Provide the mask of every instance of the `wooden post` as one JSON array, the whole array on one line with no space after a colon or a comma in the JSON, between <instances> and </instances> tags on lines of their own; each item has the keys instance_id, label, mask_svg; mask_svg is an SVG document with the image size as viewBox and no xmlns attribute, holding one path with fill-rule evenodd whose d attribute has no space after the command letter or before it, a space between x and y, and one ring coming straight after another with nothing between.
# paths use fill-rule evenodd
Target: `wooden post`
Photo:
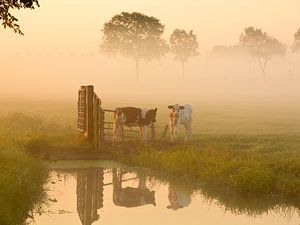
<instances>
[{"instance_id":1,"label":"wooden post","mask_svg":"<svg viewBox=\"0 0 300 225\"><path fill-rule=\"evenodd\" d=\"M167 134L168 128L169 130L169 125L165 125L164 133L163 134L163 138L165 138Z\"/></svg>"},{"instance_id":2,"label":"wooden post","mask_svg":"<svg viewBox=\"0 0 300 225\"><path fill-rule=\"evenodd\" d=\"M87 127L86 132L87 130L88 141L89 143L93 143L93 104L94 90L93 86L90 85L85 87L86 89L86 121Z\"/></svg>"},{"instance_id":3,"label":"wooden post","mask_svg":"<svg viewBox=\"0 0 300 225\"><path fill-rule=\"evenodd\" d=\"M96 94L94 92L93 101L93 140L94 150L99 150L99 132L98 125L99 115L98 110L100 101Z\"/></svg>"},{"instance_id":4,"label":"wooden post","mask_svg":"<svg viewBox=\"0 0 300 225\"><path fill-rule=\"evenodd\" d=\"M80 90L78 92L78 122L77 127L78 131L84 134L85 134L86 130L86 90L84 86L81 86Z\"/></svg>"},{"instance_id":5,"label":"wooden post","mask_svg":"<svg viewBox=\"0 0 300 225\"><path fill-rule=\"evenodd\" d=\"M104 127L104 123L105 115L103 110L99 104L99 111L98 109L99 117L98 123L99 129L99 148L101 152L103 149L104 142L105 138Z\"/></svg>"}]
</instances>

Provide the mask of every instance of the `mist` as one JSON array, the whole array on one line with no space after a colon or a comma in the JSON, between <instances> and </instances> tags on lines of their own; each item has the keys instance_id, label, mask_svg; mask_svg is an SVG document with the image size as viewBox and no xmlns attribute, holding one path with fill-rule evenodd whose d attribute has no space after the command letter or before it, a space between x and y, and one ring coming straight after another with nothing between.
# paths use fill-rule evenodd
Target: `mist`
<instances>
[{"instance_id":1,"label":"mist","mask_svg":"<svg viewBox=\"0 0 300 225\"><path fill-rule=\"evenodd\" d=\"M215 103L230 101L244 101L248 102L275 101L298 102L300 98L300 75L299 56L295 55L284 58L274 57L268 64L265 81L260 71L256 60L247 56L201 54L200 56L190 59L186 66L185 77L182 76L181 64L173 60L173 56L169 55L161 60L141 63L139 80L136 79L134 60L130 58L116 57L107 57L97 53L35 53L28 52L8 57L1 57L1 62L5 65L1 70L1 77L2 83L0 92L1 100L40 100L75 101L77 97L77 89L82 85L95 85L95 90L105 103L109 101L132 104L145 103L153 104L160 103L168 104L177 102L182 103Z\"/></svg>"},{"instance_id":2,"label":"mist","mask_svg":"<svg viewBox=\"0 0 300 225\"><path fill-rule=\"evenodd\" d=\"M76 102L77 98L77 89L82 85L94 85L96 91L104 103L129 104L133 105L146 104L192 103L197 104L206 103L217 104L229 102L255 102L294 103L300 101L300 56L292 53L289 48L293 41L293 35L299 26L300 14L300 2L294 1L285 4L281 1L261 1L259 5L254 1L227 1L226 4L219 1L189 1L182 3L165 1L161 2L135 1L112 3L108 1L94 1L88 4L76 1L42 1L40 7L33 10L16 11L16 15L19 19L21 28L26 36L20 36L7 29L0 29L0 74L1 82L0 101L36 101L43 100ZM141 61L139 81L135 76L135 64L132 58L104 56L100 51L103 24L109 20L112 16L123 11L141 12L158 18L165 26L163 37L167 42L173 29L178 28L194 31L198 38L200 55L189 59L185 67L185 77L182 76L180 63L174 60L174 56L170 53L161 59L147 62ZM239 37L246 26L254 26L262 29L288 46L288 54L284 57L273 57L268 64L266 74L266 80L263 79L256 60L247 55L225 54L212 54L212 49L217 45L232 46L237 45ZM288 11L290 15L283 19L283 13ZM165 11L166 6L171 10Z\"/></svg>"}]
</instances>

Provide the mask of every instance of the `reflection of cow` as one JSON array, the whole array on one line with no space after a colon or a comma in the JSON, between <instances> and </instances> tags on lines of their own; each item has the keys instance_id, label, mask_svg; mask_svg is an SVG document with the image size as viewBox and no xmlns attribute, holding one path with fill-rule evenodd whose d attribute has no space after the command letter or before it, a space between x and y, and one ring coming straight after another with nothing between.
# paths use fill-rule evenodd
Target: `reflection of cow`
<instances>
[{"instance_id":1,"label":"reflection of cow","mask_svg":"<svg viewBox=\"0 0 300 225\"><path fill-rule=\"evenodd\" d=\"M187 191L180 188L175 187L171 185L169 185L169 191L168 198L170 203L171 204L167 206L168 209L172 209L175 210L189 206L191 203L191 193L190 193Z\"/></svg>"},{"instance_id":2,"label":"reflection of cow","mask_svg":"<svg viewBox=\"0 0 300 225\"><path fill-rule=\"evenodd\" d=\"M131 187L122 188L122 173L115 170L113 172L113 201L115 205L127 207L136 207L148 204L156 205L155 200L155 191L150 191L146 186L146 178L144 177L139 178L139 184L137 188Z\"/></svg>"},{"instance_id":3,"label":"reflection of cow","mask_svg":"<svg viewBox=\"0 0 300 225\"><path fill-rule=\"evenodd\" d=\"M140 133L143 140L147 140L147 126L152 125L156 122L156 116L157 108L153 109L143 109L132 107L120 107L122 108L117 108L115 109L114 118L113 139L113 143L117 140L118 132L119 128L123 127L123 125L130 127L138 126L140 129Z\"/></svg>"},{"instance_id":4,"label":"reflection of cow","mask_svg":"<svg viewBox=\"0 0 300 225\"><path fill-rule=\"evenodd\" d=\"M185 142L190 141L192 137L192 108L191 106L187 104L183 106L181 106L177 104L173 105L169 105L168 107L170 111L169 114L169 125L171 137L172 142L177 140L179 125L182 124L185 128Z\"/></svg>"}]
</instances>

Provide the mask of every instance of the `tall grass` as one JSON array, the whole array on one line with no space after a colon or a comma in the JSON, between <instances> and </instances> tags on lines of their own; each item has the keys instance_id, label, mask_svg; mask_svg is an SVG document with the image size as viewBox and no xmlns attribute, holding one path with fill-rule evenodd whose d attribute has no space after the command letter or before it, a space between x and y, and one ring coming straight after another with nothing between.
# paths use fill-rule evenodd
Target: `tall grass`
<instances>
[{"instance_id":1,"label":"tall grass","mask_svg":"<svg viewBox=\"0 0 300 225\"><path fill-rule=\"evenodd\" d=\"M34 159L26 152L32 148L32 144L43 140L44 145L47 137L54 137L54 134L58 135L64 132L63 128L57 126L50 121L46 121L36 116L33 116L20 113L13 113L0 118L0 188L0 225L14 225L25 224L27 218L31 210L42 200L44 192L43 185L46 178L46 169L42 162ZM43 147L40 143L38 147Z\"/></svg>"},{"instance_id":2,"label":"tall grass","mask_svg":"<svg viewBox=\"0 0 300 225\"><path fill-rule=\"evenodd\" d=\"M233 195L236 194L243 196L275 196L292 200L300 207L300 137L268 135L263 136L216 136L212 139L208 136L200 136L195 140L193 144L185 145L177 145L161 148L159 145L141 150L129 155L120 153L117 157L127 164L137 166L145 167L164 172L184 182L201 187L221 188L227 191Z\"/></svg>"},{"instance_id":3,"label":"tall grass","mask_svg":"<svg viewBox=\"0 0 300 225\"><path fill-rule=\"evenodd\" d=\"M24 223L30 212L34 207L43 197L43 184L46 177L46 173L41 163L32 159L25 153L19 150L10 148L0 151L0 200L0 225L19 225Z\"/></svg>"}]
</instances>

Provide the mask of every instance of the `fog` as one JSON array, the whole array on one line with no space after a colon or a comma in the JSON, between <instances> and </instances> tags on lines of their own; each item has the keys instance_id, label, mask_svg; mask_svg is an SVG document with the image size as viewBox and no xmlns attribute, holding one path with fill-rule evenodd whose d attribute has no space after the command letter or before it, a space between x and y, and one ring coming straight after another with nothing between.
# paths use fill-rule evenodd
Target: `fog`
<instances>
[{"instance_id":1,"label":"fog","mask_svg":"<svg viewBox=\"0 0 300 225\"><path fill-rule=\"evenodd\" d=\"M260 72L257 61L246 55L214 55L210 52L215 45L234 45L238 43L239 36L245 27L252 25L263 29L291 47L293 35L299 26L300 16L300 4L297 0L284 3L280 1L242 1L226 1L227 6L221 1L206 1L200 2L191 0L185 3L163 1L160 8L160 2L134 1L111 3L107 1L92 1L87 5L81 1L48 1L40 1L41 7L32 11L16 12L25 36L20 36L7 29L0 28L0 76L1 80L0 101L50 100L57 101L76 101L78 88L82 85L94 85L97 93L104 102L112 102L126 104L152 104L187 103L200 103L249 102L300 103L300 55L292 54L289 49L286 57L274 57L269 61L265 80ZM185 67L185 78L181 72L181 64L173 59L174 55L170 54L158 61L141 62L139 81L135 75L135 63L133 59L121 57L106 57L99 52L101 40L101 29L104 22L120 11L138 11L158 17L166 27L164 37L167 41L172 29L177 27L194 30L198 37L200 55L189 60ZM289 14L285 19L279 18L283 11ZM183 15L180 21L178 15ZM167 6L171 9L166 10Z\"/></svg>"}]
</instances>

